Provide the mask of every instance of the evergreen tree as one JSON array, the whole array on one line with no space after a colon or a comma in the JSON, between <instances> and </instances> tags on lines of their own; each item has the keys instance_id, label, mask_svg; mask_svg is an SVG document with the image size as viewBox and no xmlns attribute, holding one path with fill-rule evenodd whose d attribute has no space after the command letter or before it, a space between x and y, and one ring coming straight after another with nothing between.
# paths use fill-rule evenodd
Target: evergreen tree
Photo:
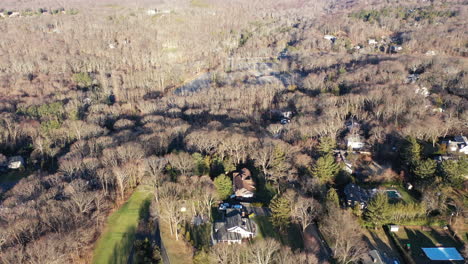
<instances>
[{"instance_id":1,"label":"evergreen tree","mask_svg":"<svg viewBox=\"0 0 468 264\"><path fill-rule=\"evenodd\" d=\"M414 164L413 168L413 172L419 180L424 181L432 180L436 170L436 163L434 160L428 159L427 160L419 161Z\"/></svg>"},{"instance_id":2,"label":"evergreen tree","mask_svg":"<svg viewBox=\"0 0 468 264\"><path fill-rule=\"evenodd\" d=\"M331 183L340 170L340 166L336 163L334 157L331 155L327 155L323 157L320 157L317 161L315 165L312 169L312 175L319 178L323 183Z\"/></svg>"},{"instance_id":3,"label":"evergreen tree","mask_svg":"<svg viewBox=\"0 0 468 264\"><path fill-rule=\"evenodd\" d=\"M339 207L339 198L337 193L335 189L334 188L330 188L327 192L326 199L326 204L334 206Z\"/></svg>"},{"instance_id":4,"label":"evergreen tree","mask_svg":"<svg viewBox=\"0 0 468 264\"><path fill-rule=\"evenodd\" d=\"M289 167L287 162L286 161L286 154L282 148L278 146L275 146L272 159L271 165L273 170L273 174L277 174L282 175L288 171Z\"/></svg>"},{"instance_id":5,"label":"evergreen tree","mask_svg":"<svg viewBox=\"0 0 468 264\"><path fill-rule=\"evenodd\" d=\"M230 158L228 158L222 161L222 163L224 168L224 172L227 174L236 170L236 167L232 159Z\"/></svg>"},{"instance_id":6,"label":"evergreen tree","mask_svg":"<svg viewBox=\"0 0 468 264\"><path fill-rule=\"evenodd\" d=\"M277 196L271 201L270 206L270 208L272 212L272 221L275 226L280 228L282 229L286 227L290 224L291 208L291 204L290 200L283 196Z\"/></svg>"},{"instance_id":7,"label":"evergreen tree","mask_svg":"<svg viewBox=\"0 0 468 264\"><path fill-rule=\"evenodd\" d=\"M442 161L441 170L441 174L442 172L444 182L445 182L456 187L457 186L461 186L463 183L465 175L468 175L468 159L464 158L462 158L457 161L451 160L447 160L443 162Z\"/></svg>"},{"instance_id":8,"label":"evergreen tree","mask_svg":"<svg viewBox=\"0 0 468 264\"><path fill-rule=\"evenodd\" d=\"M333 151L336 147L336 141L334 138L330 137L323 137L322 139L321 137L320 143L318 147L319 152L321 155L325 155L332 154Z\"/></svg>"},{"instance_id":9,"label":"evergreen tree","mask_svg":"<svg viewBox=\"0 0 468 264\"><path fill-rule=\"evenodd\" d=\"M211 263L212 261L209 254L204 250L202 250L195 254L195 255L193 259L193 263L196 264L202 264Z\"/></svg>"},{"instance_id":10,"label":"evergreen tree","mask_svg":"<svg viewBox=\"0 0 468 264\"><path fill-rule=\"evenodd\" d=\"M214 179L214 184L216 188L219 200L223 200L229 197L233 192L233 187L232 182L230 178L224 174L220 175Z\"/></svg>"},{"instance_id":11,"label":"evergreen tree","mask_svg":"<svg viewBox=\"0 0 468 264\"><path fill-rule=\"evenodd\" d=\"M365 215L366 220L371 223L374 227L382 226L382 225L387 223L389 218L390 210L391 210L390 205L388 201L388 197L386 193L378 193L371 201L368 206Z\"/></svg>"},{"instance_id":12,"label":"evergreen tree","mask_svg":"<svg viewBox=\"0 0 468 264\"><path fill-rule=\"evenodd\" d=\"M408 137L407 140L407 145L402 153L404 161L406 162L406 164L410 166L414 166L415 164L421 160L421 147L420 145L414 137Z\"/></svg>"}]
</instances>

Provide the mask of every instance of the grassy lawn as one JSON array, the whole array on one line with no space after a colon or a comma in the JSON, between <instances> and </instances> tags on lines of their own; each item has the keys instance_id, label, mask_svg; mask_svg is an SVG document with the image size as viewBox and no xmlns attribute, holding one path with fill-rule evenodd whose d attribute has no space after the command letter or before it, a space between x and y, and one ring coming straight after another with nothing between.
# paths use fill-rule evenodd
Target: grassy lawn
<instances>
[{"instance_id":1,"label":"grassy lawn","mask_svg":"<svg viewBox=\"0 0 468 264\"><path fill-rule=\"evenodd\" d=\"M93 263L102 264L126 263L134 241L135 234L141 215L147 210L152 194L140 187L131 195L131 196L126 203L109 217L107 222L107 226L103 233L99 239L94 250Z\"/></svg>"},{"instance_id":2,"label":"grassy lawn","mask_svg":"<svg viewBox=\"0 0 468 264\"><path fill-rule=\"evenodd\" d=\"M411 255L415 261L419 264L424 264L428 262L428 260L421 248L426 247L455 247L460 251L463 246L455 241L448 233L442 229L435 228L431 228L430 231L424 231L419 227L405 226L407 227L400 227L399 231L395 233L403 247L406 247L407 244L410 244L410 251Z\"/></svg>"},{"instance_id":3,"label":"grassy lawn","mask_svg":"<svg viewBox=\"0 0 468 264\"><path fill-rule=\"evenodd\" d=\"M275 239L279 241L284 245L288 245L293 249L301 249L304 247L303 242L303 238L301 233L301 229L298 225L294 224L289 225L287 229L281 232L275 228L271 222L269 217L265 216L256 216L252 219L257 223L258 233L258 237L263 239L267 238L271 238Z\"/></svg>"},{"instance_id":4,"label":"grassy lawn","mask_svg":"<svg viewBox=\"0 0 468 264\"><path fill-rule=\"evenodd\" d=\"M3 173L1 173L0 180L0 184L7 183L14 183L20 180L25 177L26 177L32 173L32 171L23 169L21 170L11 170L7 172Z\"/></svg>"},{"instance_id":5,"label":"grassy lawn","mask_svg":"<svg viewBox=\"0 0 468 264\"><path fill-rule=\"evenodd\" d=\"M180 234L178 242L175 238L175 236L171 236L170 232L169 227L166 223L162 222L161 221L160 226L161 237L163 241L165 247L171 264L188 264L192 263L193 251L192 247L187 244L183 239L182 235Z\"/></svg>"}]
</instances>

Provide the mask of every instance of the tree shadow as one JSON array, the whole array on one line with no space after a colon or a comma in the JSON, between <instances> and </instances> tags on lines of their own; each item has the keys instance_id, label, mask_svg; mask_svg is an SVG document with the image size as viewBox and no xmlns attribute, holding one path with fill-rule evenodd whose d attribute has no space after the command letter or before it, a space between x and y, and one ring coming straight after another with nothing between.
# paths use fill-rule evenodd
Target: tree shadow
<instances>
[{"instance_id":1,"label":"tree shadow","mask_svg":"<svg viewBox=\"0 0 468 264\"><path fill-rule=\"evenodd\" d=\"M115 244L112 253L112 257L109 259L108 264L127 264L132 257L132 253L133 245L135 239L136 229L135 227L131 227L126 229L126 230L123 234L121 240Z\"/></svg>"},{"instance_id":2,"label":"tree shadow","mask_svg":"<svg viewBox=\"0 0 468 264\"><path fill-rule=\"evenodd\" d=\"M408 239L400 239L406 249L409 244L409 251L416 263L421 264L425 264L430 260L426 256L422 249L428 247L436 247L432 240L425 234L422 231L406 228L405 229Z\"/></svg>"}]
</instances>

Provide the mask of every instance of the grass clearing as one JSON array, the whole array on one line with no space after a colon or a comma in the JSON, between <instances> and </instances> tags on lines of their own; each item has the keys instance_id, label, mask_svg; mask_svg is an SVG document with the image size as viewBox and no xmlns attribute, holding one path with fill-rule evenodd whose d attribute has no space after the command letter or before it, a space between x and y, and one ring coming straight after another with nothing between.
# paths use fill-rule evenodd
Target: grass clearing
<instances>
[{"instance_id":1,"label":"grass clearing","mask_svg":"<svg viewBox=\"0 0 468 264\"><path fill-rule=\"evenodd\" d=\"M10 170L1 174L0 179L0 184L9 183L13 183L17 182L23 178L27 177L28 176L34 172L31 170L24 169L20 169L18 170Z\"/></svg>"},{"instance_id":2,"label":"grass clearing","mask_svg":"<svg viewBox=\"0 0 468 264\"><path fill-rule=\"evenodd\" d=\"M93 263L99 264L114 263L126 263L133 244L135 235L141 215L147 210L148 202L152 198L152 193L140 187L138 187L123 206L108 217L107 226L103 233L99 239L94 250Z\"/></svg>"},{"instance_id":3,"label":"grass clearing","mask_svg":"<svg viewBox=\"0 0 468 264\"><path fill-rule=\"evenodd\" d=\"M300 226L296 224L290 224L287 229L281 232L275 228L271 222L270 217L266 216L255 216L254 221L256 222L258 230L258 237L262 239L271 238L275 239L281 242L281 244L286 245L292 248L293 250L298 249L303 249L304 245Z\"/></svg>"},{"instance_id":4,"label":"grass clearing","mask_svg":"<svg viewBox=\"0 0 468 264\"><path fill-rule=\"evenodd\" d=\"M192 247L185 242L184 241L181 233L178 242L173 235L172 237L170 233L169 226L165 223L160 221L160 226L161 238L163 242L165 247L171 264L190 264L194 261L192 260L193 256L193 251Z\"/></svg>"}]
</instances>

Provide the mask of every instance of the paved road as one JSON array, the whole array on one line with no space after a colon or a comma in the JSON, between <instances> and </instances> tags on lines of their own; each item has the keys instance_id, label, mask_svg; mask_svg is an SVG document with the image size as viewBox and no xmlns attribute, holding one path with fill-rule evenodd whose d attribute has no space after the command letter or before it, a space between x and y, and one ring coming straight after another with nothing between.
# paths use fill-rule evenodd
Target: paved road
<instances>
[{"instance_id":1,"label":"paved road","mask_svg":"<svg viewBox=\"0 0 468 264\"><path fill-rule=\"evenodd\" d=\"M304 235L304 247L306 252L315 255L319 259L319 263L325 264L326 263L330 263L328 259L331 259L332 254L331 250L323 239L318 228L316 224L310 224L306 229Z\"/></svg>"},{"instance_id":2,"label":"paved road","mask_svg":"<svg viewBox=\"0 0 468 264\"><path fill-rule=\"evenodd\" d=\"M170 264L170 261L165 248L162 240L160 235L159 222L158 220L155 220L155 228L154 239L156 243L156 245L158 245L160 249L162 259L164 264Z\"/></svg>"}]
</instances>

